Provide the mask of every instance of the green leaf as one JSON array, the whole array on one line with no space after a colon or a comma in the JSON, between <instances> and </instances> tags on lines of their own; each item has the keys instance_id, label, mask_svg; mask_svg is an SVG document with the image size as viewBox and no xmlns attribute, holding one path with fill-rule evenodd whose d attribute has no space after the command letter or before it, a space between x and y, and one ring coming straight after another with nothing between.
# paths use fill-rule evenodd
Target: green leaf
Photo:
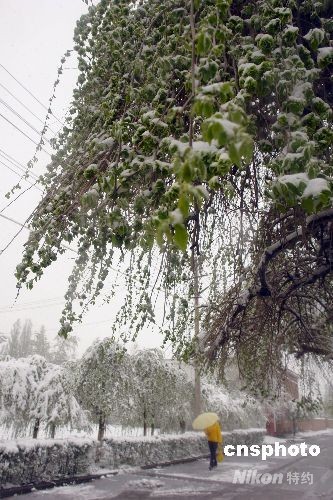
<instances>
[{"instance_id":1,"label":"green leaf","mask_svg":"<svg viewBox=\"0 0 333 500\"><path fill-rule=\"evenodd\" d=\"M188 240L188 234L186 229L184 225L180 224L176 224L175 226L175 230L174 239L176 245L184 252L186 251Z\"/></svg>"},{"instance_id":2,"label":"green leaf","mask_svg":"<svg viewBox=\"0 0 333 500\"><path fill-rule=\"evenodd\" d=\"M310 214L314 212L314 201L312 197L306 197L308 198L303 198L301 204L303 208L306 212Z\"/></svg>"},{"instance_id":3,"label":"green leaf","mask_svg":"<svg viewBox=\"0 0 333 500\"><path fill-rule=\"evenodd\" d=\"M210 36L204 31L203 31L198 35L196 43L196 51L198 55L205 55L208 53L212 46L212 42Z\"/></svg>"},{"instance_id":4,"label":"green leaf","mask_svg":"<svg viewBox=\"0 0 333 500\"><path fill-rule=\"evenodd\" d=\"M220 91L220 92L222 103L225 103L231 99L234 95L234 91L231 83L229 82L224 82L222 86L221 84Z\"/></svg>"},{"instance_id":5,"label":"green leaf","mask_svg":"<svg viewBox=\"0 0 333 500\"><path fill-rule=\"evenodd\" d=\"M239 143L231 142L229 145L229 149L228 149L230 160L236 165L240 167L241 165L241 156L239 147Z\"/></svg>"},{"instance_id":6,"label":"green leaf","mask_svg":"<svg viewBox=\"0 0 333 500\"><path fill-rule=\"evenodd\" d=\"M253 154L253 142L252 138L248 135L245 135L243 141L241 142L240 149L240 153L243 158L244 156L244 160L247 162L251 161Z\"/></svg>"},{"instance_id":7,"label":"green leaf","mask_svg":"<svg viewBox=\"0 0 333 500\"><path fill-rule=\"evenodd\" d=\"M188 161L186 161L183 166L181 171L181 175L184 181L186 182L190 182L192 179L192 170L190 165Z\"/></svg>"},{"instance_id":8,"label":"green leaf","mask_svg":"<svg viewBox=\"0 0 333 500\"><path fill-rule=\"evenodd\" d=\"M182 213L184 218L188 217L190 204L189 200L186 194L182 194L179 199L178 204L178 206Z\"/></svg>"}]
</instances>

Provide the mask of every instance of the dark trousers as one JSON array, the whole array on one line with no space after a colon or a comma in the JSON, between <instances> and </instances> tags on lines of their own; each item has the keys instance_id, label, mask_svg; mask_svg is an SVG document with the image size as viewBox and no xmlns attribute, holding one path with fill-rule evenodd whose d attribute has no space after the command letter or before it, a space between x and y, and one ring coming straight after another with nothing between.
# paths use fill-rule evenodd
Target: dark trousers
<instances>
[{"instance_id":1,"label":"dark trousers","mask_svg":"<svg viewBox=\"0 0 333 500\"><path fill-rule=\"evenodd\" d=\"M210 452L210 467L215 467L217 466L216 451L217 453L218 443L216 442L208 441L209 448Z\"/></svg>"}]
</instances>

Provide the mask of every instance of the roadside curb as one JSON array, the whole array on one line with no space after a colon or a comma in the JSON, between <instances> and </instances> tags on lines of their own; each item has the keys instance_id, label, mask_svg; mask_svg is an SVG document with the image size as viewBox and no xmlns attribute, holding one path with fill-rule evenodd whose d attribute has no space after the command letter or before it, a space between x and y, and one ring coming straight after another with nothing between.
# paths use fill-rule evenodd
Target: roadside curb
<instances>
[{"instance_id":1,"label":"roadside curb","mask_svg":"<svg viewBox=\"0 0 333 500\"><path fill-rule=\"evenodd\" d=\"M14 486L5 488L0 486L0 498L4 498L9 497L15 495L19 495L23 494L30 493L35 490L44 490L53 488L58 486L62 486L72 484L78 484L93 481L91 480L99 479L102 477L113 475L117 475L119 471L118 470L112 471L106 473L90 474L82 476L73 476L60 478L50 481L41 481L37 482L29 483L22 485Z\"/></svg>"},{"instance_id":2,"label":"roadside curb","mask_svg":"<svg viewBox=\"0 0 333 500\"><path fill-rule=\"evenodd\" d=\"M0 486L0 498L7 498L16 495L20 495L30 493L36 490L40 491L55 488L53 487L75 484L79 484L88 482L105 477L114 475L118 475L121 469L118 469L113 471L96 473L97 474L88 474L80 476L73 476L60 478L50 481L42 481L13 486L5 488ZM139 467L140 470L146 470L158 468L161 468L184 463L190 463L208 457L208 454L196 456L159 463L148 464ZM128 471L130 474L131 470Z\"/></svg>"}]
</instances>

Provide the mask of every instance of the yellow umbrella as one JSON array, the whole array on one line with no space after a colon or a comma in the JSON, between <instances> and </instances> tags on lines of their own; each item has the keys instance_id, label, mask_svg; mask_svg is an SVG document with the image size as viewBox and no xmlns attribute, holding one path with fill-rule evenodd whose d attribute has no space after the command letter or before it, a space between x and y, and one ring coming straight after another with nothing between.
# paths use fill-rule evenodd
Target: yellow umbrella
<instances>
[{"instance_id":1,"label":"yellow umbrella","mask_svg":"<svg viewBox=\"0 0 333 500\"><path fill-rule=\"evenodd\" d=\"M219 420L219 418L217 414L212 412L201 413L198 417L196 417L192 424L193 429L198 430L203 430L209 427L215 423Z\"/></svg>"}]
</instances>

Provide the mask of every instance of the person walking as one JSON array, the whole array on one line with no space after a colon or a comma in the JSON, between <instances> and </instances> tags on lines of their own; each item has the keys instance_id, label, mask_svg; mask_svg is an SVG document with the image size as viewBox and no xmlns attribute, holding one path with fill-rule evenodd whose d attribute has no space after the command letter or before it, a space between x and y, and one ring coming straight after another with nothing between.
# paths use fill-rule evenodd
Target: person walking
<instances>
[{"instance_id":1,"label":"person walking","mask_svg":"<svg viewBox=\"0 0 333 500\"><path fill-rule=\"evenodd\" d=\"M215 467L217 467L217 456L216 456L219 444L222 445L222 435L220 423L217 421L212 425L204 429L208 442L210 453L210 461L209 470L211 470Z\"/></svg>"}]
</instances>

